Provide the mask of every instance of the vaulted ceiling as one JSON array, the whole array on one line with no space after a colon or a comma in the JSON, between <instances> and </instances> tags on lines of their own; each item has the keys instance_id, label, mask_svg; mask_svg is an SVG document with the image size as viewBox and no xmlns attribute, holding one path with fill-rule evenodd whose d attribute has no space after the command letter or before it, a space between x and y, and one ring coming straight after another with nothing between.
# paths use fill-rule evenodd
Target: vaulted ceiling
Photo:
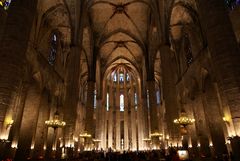
<instances>
[{"instance_id":1,"label":"vaulted ceiling","mask_svg":"<svg viewBox=\"0 0 240 161\"><path fill-rule=\"evenodd\" d=\"M141 69L144 59L143 55L148 37L147 37L149 28L150 20L150 0L95 0L90 2L88 6L90 17L90 24L93 30L94 43L99 49L99 54L101 61L103 69L107 70L109 68L115 67L117 63L122 64L126 64L129 68L129 64L134 69Z\"/></svg>"}]
</instances>

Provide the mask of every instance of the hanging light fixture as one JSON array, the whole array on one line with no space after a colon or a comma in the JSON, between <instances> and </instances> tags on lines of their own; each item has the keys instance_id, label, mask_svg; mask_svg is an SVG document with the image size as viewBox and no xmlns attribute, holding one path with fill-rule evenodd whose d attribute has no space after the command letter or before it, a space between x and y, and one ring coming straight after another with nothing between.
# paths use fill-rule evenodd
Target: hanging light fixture
<instances>
[{"instance_id":1,"label":"hanging light fixture","mask_svg":"<svg viewBox=\"0 0 240 161\"><path fill-rule=\"evenodd\" d=\"M66 124L66 122L60 120L59 117L59 113L57 110L54 114L53 118L54 119L45 121L45 123L48 127L52 127L54 129L61 128L65 126Z\"/></svg>"},{"instance_id":2,"label":"hanging light fixture","mask_svg":"<svg viewBox=\"0 0 240 161\"><path fill-rule=\"evenodd\" d=\"M180 115L180 117L176 119L175 118L173 122L176 124L178 124L184 127L185 127L194 123L195 121L195 119L191 118L188 117L187 114L184 109L182 109Z\"/></svg>"},{"instance_id":3,"label":"hanging light fixture","mask_svg":"<svg viewBox=\"0 0 240 161\"><path fill-rule=\"evenodd\" d=\"M48 127L52 127L55 131L57 128L63 128L66 124L67 123L59 119L58 104L58 100L57 102L57 107L56 112L55 112L52 120L46 120L45 123Z\"/></svg>"},{"instance_id":4,"label":"hanging light fixture","mask_svg":"<svg viewBox=\"0 0 240 161\"><path fill-rule=\"evenodd\" d=\"M83 133L79 135L81 138L91 138L92 137L91 134L89 134L86 132Z\"/></svg>"}]
</instances>

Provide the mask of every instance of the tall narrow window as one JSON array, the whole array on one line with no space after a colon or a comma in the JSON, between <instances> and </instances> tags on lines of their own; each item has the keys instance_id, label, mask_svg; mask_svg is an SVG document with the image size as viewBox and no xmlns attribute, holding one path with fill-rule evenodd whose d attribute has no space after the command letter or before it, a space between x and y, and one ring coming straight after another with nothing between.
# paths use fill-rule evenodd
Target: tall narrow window
<instances>
[{"instance_id":1,"label":"tall narrow window","mask_svg":"<svg viewBox=\"0 0 240 161\"><path fill-rule=\"evenodd\" d=\"M119 80L120 82L124 82L124 75L125 74L121 73L119 75Z\"/></svg>"},{"instance_id":2,"label":"tall narrow window","mask_svg":"<svg viewBox=\"0 0 240 161\"><path fill-rule=\"evenodd\" d=\"M160 93L159 89L156 93L156 96L157 104L160 104Z\"/></svg>"},{"instance_id":3,"label":"tall narrow window","mask_svg":"<svg viewBox=\"0 0 240 161\"><path fill-rule=\"evenodd\" d=\"M150 107L149 96L149 90L147 90L147 103L148 109Z\"/></svg>"},{"instance_id":4,"label":"tall narrow window","mask_svg":"<svg viewBox=\"0 0 240 161\"><path fill-rule=\"evenodd\" d=\"M134 93L134 98L135 110L137 110L138 101L137 98L137 93Z\"/></svg>"},{"instance_id":5,"label":"tall narrow window","mask_svg":"<svg viewBox=\"0 0 240 161\"><path fill-rule=\"evenodd\" d=\"M238 5L240 5L240 0L225 0L225 3L227 7L231 10L232 10Z\"/></svg>"},{"instance_id":6,"label":"tall narrow window","mask_svg":"<svg viewBox=\"0 0 240 161\"><path fill-rule=\"evenodd\" d=\"M94 90L94 108L96 108L97 102L97 98L96 100L97 96L97 92L98 91Z\"/></svg>"},{"instance_id":7,"label":"tall narrow window","mask_svg":"<svg viewBox=\"0 0 240 161\"><path fill-rule=\"evenodd\" d=\"M4 8L6 11L8 9L11 3L11 0L0 0L0 6Z\"/></svg>"},{"instance_id":8,"label":"tall narrow window","mask_svg":"<svg viewBox=\"0 0 240 161\"><path fill-rule=\"evenodd\" d=\"M56 59L57 51L57 34L55 33L53 33L51 39L51 44L49 58L48 56L48 61L50 65L54 65Z\"/></svg>"},{"instance_id":9,"label":"tall narrow window","mask_svg":"<svg viewBox=\"0 0 240 161\"><path fill-rule=\"evenodd\" d=\"M188 66L193 62L193 58L191 46L188 34L186 32L184 35L184 49L185 55L187 66Z\"/></svg>"},{"instance_id":10,"label":"tall narrow window","mask_svg":"<svg viewBox=\"0 0 240 161\"><path fill-rule=\"evenodd\" d=\"M120 96L120 111L124 111L124 95L122 93Z\"/></svg>"},{"instance_id":11,"label":"tall narrow window","mask_svg":"<svg viewBox=\"0 0 240 161\"><path fill-rule=\"evenodd\" d=\"M126 75L126 81L129 81L130 79L130 77L128 73Z\"/></svg>"},{"instance_id":12,"label":"tall narrow window","mask_svg":"<svg viewBox=\"0 0 240 161\"><path fill-rule=\"evenodd\" d=\"M107 93L106 98L106 110L109 111L109 93Z\"/></svg>"},{"instance_id":13,"label":"tall narrow window","mask_svg":"<svg viewBox=\"0 0 240 161\"><path fill-rule=\"evenodd\" d=\"M117 82L117 74L115 72L113 76L113 81L116 82Z\"/></svg>"}]
</instances>

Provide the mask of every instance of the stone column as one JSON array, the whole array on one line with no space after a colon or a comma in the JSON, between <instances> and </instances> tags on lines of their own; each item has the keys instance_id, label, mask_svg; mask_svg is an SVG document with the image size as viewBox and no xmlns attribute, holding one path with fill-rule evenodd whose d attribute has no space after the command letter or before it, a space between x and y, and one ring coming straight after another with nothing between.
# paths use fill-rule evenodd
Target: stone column
<instances>
[{"instance_id":1,"label":"stone column","mask_svg":"<svg viewBox=\"0 0 240 161\"><path fill-rule=\"evenodd\" d=\"M68 59L69 61L67 67L66 66L67 70L65 77L65 86L63 86L59 85L61 89L66 91L65 94L65 99L61 98L59 99L59 103L63 104L63 119L66 123L66 125L63 132L64 133L64 137L67 141L68 139L69 144L74 144L73 138L74 136L76 124L77 116L77 112L76 112L78 104L79 96L79 89L80 61L80 56L79 51L82 49L78 46L72 46L71 48L71 52ZM68 155L73 155L73 147L67 147L67 156L71 157L73 157ZM59 98L61 94L63 94L64 93L59 93ZM94 93L92 93L92 97L94 97ZM93 82L93 86L94 88L94 84ZM80 35L82 34L81 32ZM59 91L62 92L64 91Z\"/></svg>"},{"instance_id":2,"label":"stone column","mask_svg":"<svg viewBox=\"0 0 240 161\"><path fill-rule=\"evenodd\" d=\"M34 138L34 135L36 131L37 120L38 116L39 108L41 97L41 93L40 89L38 89L37 85L33 83L32 82L29 86L29 89L27 93L27 97L25 103L21 125L20 130L18 144L18 148L16 152L15 160L18 161L23 161L30 157L30 152L32 148L33 145L34 147L34 142L32 142Z\"/></svg>"},{"instance_id":3,"label":"stone column","mask_svg":"<svg viewBox=\"0 0 240 161\"><path fill-rule=\"evenodd\" d=\"M138 99L141 99L142 105L143 118L142 118L144 123L143 127L144 139L150 138L149 137L149 120L148 113L149 115L147 101L147 97L146 95L142 95L141 98ZM144 143L147 148L147 145L149 149L149 143L145 141Z\"/></svg>"},{"instance_id":4,"label":"stone column","mask_svg":"<svg viewBox=\"0 0 240 161\"><path fill-rule=\"evenodd\" d=\"M157 109L156 94L155 85L155 81L153 80L148 80L147 82L149 93L149 102L150 108L149 106L150 112L150 122L151 130L151 134L155 133L159 133L158 122ZM159 136L154 136L150 139L152 139L152 144L153 148L154 148L158 149L160 145L159 138Z\"/></svg>"},{"instance_id":5,"label":"stone column","mask_svg":"<svg viewBox=\"0 0 240 161\"><path fill-rule=\"evenodd\" d=\"M10 142L10 143L4 146L3 149L0 149L0 153L3 154L3 158L14 158L16 151L18 143L19 134L23 112L28 87L27 83L21 83L21 85L19 87L18 91L14 109L14 115L12 119L14 120L14 122L12 126L9 134L8 139ZM2 157L1 155L0 157Z\"/></svg>"},{"instance_id":6,"label":"stone column","mask_svg":"<svg viewBox=\"0 0 240 161\"><path fill-rule=\"evenodd\" d=\"M116 102L115 107L116 105L116 134L115 132L116 136L116 150L120 150L121 148L121 138L120 131L121 133L120 128L120 89L119 84L117 84L116 91L116 99L115 97Z\"/></svg>"},{"instance_id":7,"label":"stone column","mask_svg":"<svg viewBox=\"0 0 240 161\"><path fill-rule=\"evenodd\" d=\"M240 67L239 60L240 62L240 53L238 44L236 40L230 19L223 0L197 0L197 6L199 11L200 19L203 29L204 29L208 44L215 73L217 77L217 81L220 91L227 100L231 114L231 118L232 118L235 129L236 135L240 135L240 101L239 97L240 93L240 81L239 77ZM210 11L212 12L205 12ZM240 147L237 148L240 149ZM237 159L240 160L240 158Z\"/></svg>"},{"instance_id":8,"label":"stone column","mask_svg":"<svg viewBox=\"0 0 240 161\"><path fill-rule=\"evenodd\" d=\"M106 142L106 137L101 137L103 132L105 135L105 131L103 131L103 126L104 127L105 127L105 123L106 122L105 117L105 113L106 113L104 109L104 106L102 106L102 100L99 98L97 98L96 103L97 103L95 111L96 115L96 122L95 120L96 124L95 136L96 137L94 138L99 140L100 138L103 143ZM95 148L97 148L100 146L96 144L101 144L99 143L95 143ZM104 118L103 116L104 113ZM104 128L105 129L107 128Z\"/></svg>"},{"instance_id":9,"label":"stone column","mask_svg":"<svg viewBox=\"0 0 240 161\"><path fill-rule=\"evenodd\" d=\"M100 148L106 149L107 147L107 130L108 132L107 127L108 129L107 124L107 112L105 108L105 106L101 105L101 111L100 115L101 125L101 143L102 147Z\"/></svg>"},{"instance_id":10,"label":"stone column","mask_svg":"<svg viewBox=\"0 0 240 161\"><path fill-rule=\"evenodd\" d=\"M129 136L128 131L128 125L129 127L128 122L128 118L129 120L128 113L129 109L128 104L128 98L129 98L128 94L128 90L126 84L127 83L125 79L124 84L124 150L128 150L129 148L129 141L128 134Z\"/></svg>"},{"instance_id":11,"label":"stone column","mask_svg":"<svg viewBox=\"0 0 240 161\"><path fill-rule=\"evenodd\" d=\"M131 150L135 151L136 149L137 151L137 136L136 131L137 133L136 128L136 114L134 102L134 88L132 80L133 81L132 79L131 81L131 85L130 94L129 98L131 98Z\"/></svg>"},{"instance_id":12,"label":"stone column","mask_svg":"<svg viewBox=\"0 0 240 161\"><path fill-rule=\"evenodd\" d=\"M194 111L194 106L195 106L194 101L197 101L195 100L197 99L193 100L188 99L187 102L187 108L186 108L188 112L186 113L189 113L189 117L195 119L195 123L192 125L188 126L188 132L189 138L188 142L190 143L188 147L191 149L191 154L192 152L193 156L197 157L199 156L198 149L198 139L196 125L196 115ZM204 147L205 150L209 149L209 147ZM200 110L201 109L196 107L198 109L197 112L200 111ZM200 112L204 113L203 111ZM197 104L196 106L198 106Z\"/></svg>"},{"instance_id":13,"label":"stone column","mask_svg":"<svg viewBox=\"0 0 240 161\"><path fill-rule=\"evenodd\" d=\"M87 95L86 112L86 118L85 127L85 131L93 137L94 133L94 122L93 118L94 108L94 94L95 86L95 82L93 81L88 80L87 89ZM85 145L89 147L87 148L90 148L91 140L92 139L88 139L85 141L87 141Z\"/></svg>"},{"instance_id":14,"label":"stone column","mask_svg":"<svg viewBox=\"0 0 240 161\"><path fill-rule=\"evenodd\" d=\"M54 156L54 152L53 148L54 142L55 137L54 139L55 132L53 128L47 127L46 128L46 133L47 133L45 145L46 146L45 153L45 159L48 160L52 159ZM56 97L55 97L51 95L52 96L49 96L48 100L48 104L49 108L47 116L48 116L47 120L52 120L55 112L56 112Z\"/></svg>"},{"instance_id":15,"label":"stone column","mask_svg":"<svg viewBox=\"0 0 240 161\"><path fill-rule=\"evenodd\" d=\"M1 18L1 23L5 23L4 24L6 31L0 35L1 46L0 51L0 61L1 65L0 74L1 75L0 80L0 122L3 122L7 111L10 105L14 95L17 91L21 81L23 78L25 71L24 71L26 64L25 54L27 47L31 28L36 9L37 4L37 0L27 0L23 2L21 0L17 0L12 2L10 7L8 11L8 16L5 22Z\"/></svg>"},{"instance_id":16,"label":"stone column","mask_svg":"<svg viewBox=\"0 0 240 161\"><path fill-rule=\"evenodd\" d=\"M45 121L49 119L50 109L49 110L48 99L49 95L47 91L44 91L42 94L40 107L39 112L39 114L37 126L35 137L35 141L34 148L33 158L35 159L39 158L44 157L44 145L47 138L47 126L45 125Z\"/></svg>"},{"instance_id":17,"label":"stone column","mask_svg":"<svg viewBox=\"0 0 240 161\"><path fill-rule=\"evenodd\" d=\"M220 106L218 100L217 94L213 84L209 78L206 82L206 88L204 100L204 108L206 120L209 127L215 152L215 155L221 158L223 154L227 154L227 149L225 143L224 131L223 130L224 123L222 119L222 117L220 113Z\"/></svg>"},{"instance_id":18,"label":"stone column","mask_svg":"<svg viewBox=\"0 0 240 161\"><path fill-rule=\"evenodd\" d=\"M114 98L113 95L114 97L113 88L111 85L109 88L109 105L108 120L108 148L112 148L113 142L113 102Z\"/></svg>"},{"instance_id":19,"label":"stone column","mask_svg":"<svg viewBox=\"0 0 240 161\"><path fill-rule=\"evenodd\" d=\"M139 150L143 150L144 146L143 148L144 131L143 126L144 128L144 122L143 111L143 107L141 97L141 93L140 86L139 84L135 85L137 86L136 95L137 93L137 113L138 129L138 148ZM140 83L139 81L138 83Z\"/></svg>"},{"instance_id":20,"label":"stone column","mask_svg":"<svg viewBox=\"0 0 240 161\"><path fill-rule=\"evenodd\" d=\"M165 115L167 127L167 133L169 134L170 140L174 141L173 140L178 138L179 136L179 130L173 122L174 119L178 118L178 105L176 91L176 75L173 74L177 73L173 70L174 68L171 58L171 51L169 47L170 46L165 45L160 47L161 60L162 64L161 68L162 70L162 74L163 98L165 103L165 107L166 113Z\"/></svg>"},{"instance_id":21,"label":"stone column","mask_svg":"<svg viewBox=\"0 0 240 161\"><path fill-rule=\"evenodd\" d=\"M203 104L201 93L199 93L196 97L193 103L192 104L193 112L195 120L196 129L198 137L198 143L196 144L200 144L200 147L198 147L198 145L192 143L193 148L199 148L200 154L200 156L204 156L209 157L211 156L211 154L209 146L210 144L209 139L211 138L208 126L207 125Z\"/></svg>"}]
</instances>

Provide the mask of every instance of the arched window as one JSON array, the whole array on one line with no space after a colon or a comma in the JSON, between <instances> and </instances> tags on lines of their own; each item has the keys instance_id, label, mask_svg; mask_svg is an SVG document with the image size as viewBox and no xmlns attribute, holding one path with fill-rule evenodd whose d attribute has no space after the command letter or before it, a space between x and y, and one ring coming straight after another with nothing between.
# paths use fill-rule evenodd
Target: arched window
<instances>
[{"instance_id":1,"label":"arched window","mask_svg":"<svg viewBox=\"0 0 240 161\"><path fill-rule=\"evenodd\" d=\"M48 61L50 65L54 65L56 59L57 51L57 44L58 38L56 33L53 33L51 37L50 52L48 59Z\"/></svg>"},{"instance_id":2,"label":"arched window","mask_svg":"<svg viewBox=\"0 0 240 161\"><path fill-rule=\"evenodd\" d=\"M109 93L107 93L106 98L106 110L109 111Z\"/></svg>"},{"instance_id":3,"label":"arched window","mask_svg":"<svg viewBox=\"0 0 240 161\"><path fill-rule=\"evenodd\" d=\"M225 0L225 3L227 7L231 10L232 10L238 5L240 5L240 0Z\"/></svg>"},{"instance_id":4,"label":"arched window","mask_svg":"<svg viewBox=\"0 0 240 161\"><path fill-rule=\"evenodd\" d=\"M124 111L124 95L122 93L120 96L120 111Z\"/></svg>"},{"instance_id":5,"label":"arched window","mask_svg":"<svg viewBox=\"0 0 240 161\"><path fill-rule=\"evenodd\" d=\"M117 82L117 74L115 72L113 76L113 81L116 82Z\"/></svg>"},{"instance_id":6,"label":"arched window","mask_svg":"<svg viewBox=\"0 0 240 161\"><path fill-rule=\"evenodd\" d=\"M128 73L126 75L126 81L128 82L130 79L130 77Z\"/></svg>"},{"instance_id":7,"label":"arched window","mask_svg":"<svg viewBox=\"0 0 240 161\"><path fill-rule=\"evenodd\" d=\"M6 11L8 9L11 3L11 0L0 0L0 6L2 6Z\"/></svg>"},{"instance_id":8,"label":"arched window","mask_svg":"<svg viewBox=\"0 0 240 161\"><path fill-rule=\"evenodd\" d=\"M193 58L191 46L188 34L186 32L184 35L184 49L185 55L187 66L188 66L193 62Z\"/></svg>"},{"instance_id":9,"label":"arched window","mask_svg":"<svg viewBox=\"0 0 240 161\"><path fill-rule=\"evenodd\" d=\"M120 82L124 82L124 75L125 74L121 73L119 75L119 80Z\"/></svg>"},{"instance_id":10,"label":"arched window","mask_svg":"<svg viewBox=\"0 0 240 161\"><path fill-rule=\"evenodd\" d=\"M97 104L97 98L96 100L97 96L97 92L98 91L94 90L94 108L96 108Z\"/></svg>"},{"instance_id":11,"label":"arched window","mask_svg":"<svg viewBox=\"0 0 240 161\"><path fill-rule=\"evenodd\" d=\"M156 96L157 104L160 104L160 93L159 89L156 93Z\"/></svg>"},{"instance_id":12,"label":"arched window","mask_svg":"<svg viewBox=\"0 0 240 161\"><path fill-rule=\"evenodd\" d=\"M147 90L147 103L148 109L150 107L149 96L149 90Z\"/></svg>"},{"instance_id":13,"label":"arched window","mask_svg":"<svg viewBox=\"0 0 240 161\"><path fill-rule=\"evenodd\" d=\"M135 110L137 110L138 101L137 98L137 93L134 93L134 98Z\"/></svg>"}]
</instances>

